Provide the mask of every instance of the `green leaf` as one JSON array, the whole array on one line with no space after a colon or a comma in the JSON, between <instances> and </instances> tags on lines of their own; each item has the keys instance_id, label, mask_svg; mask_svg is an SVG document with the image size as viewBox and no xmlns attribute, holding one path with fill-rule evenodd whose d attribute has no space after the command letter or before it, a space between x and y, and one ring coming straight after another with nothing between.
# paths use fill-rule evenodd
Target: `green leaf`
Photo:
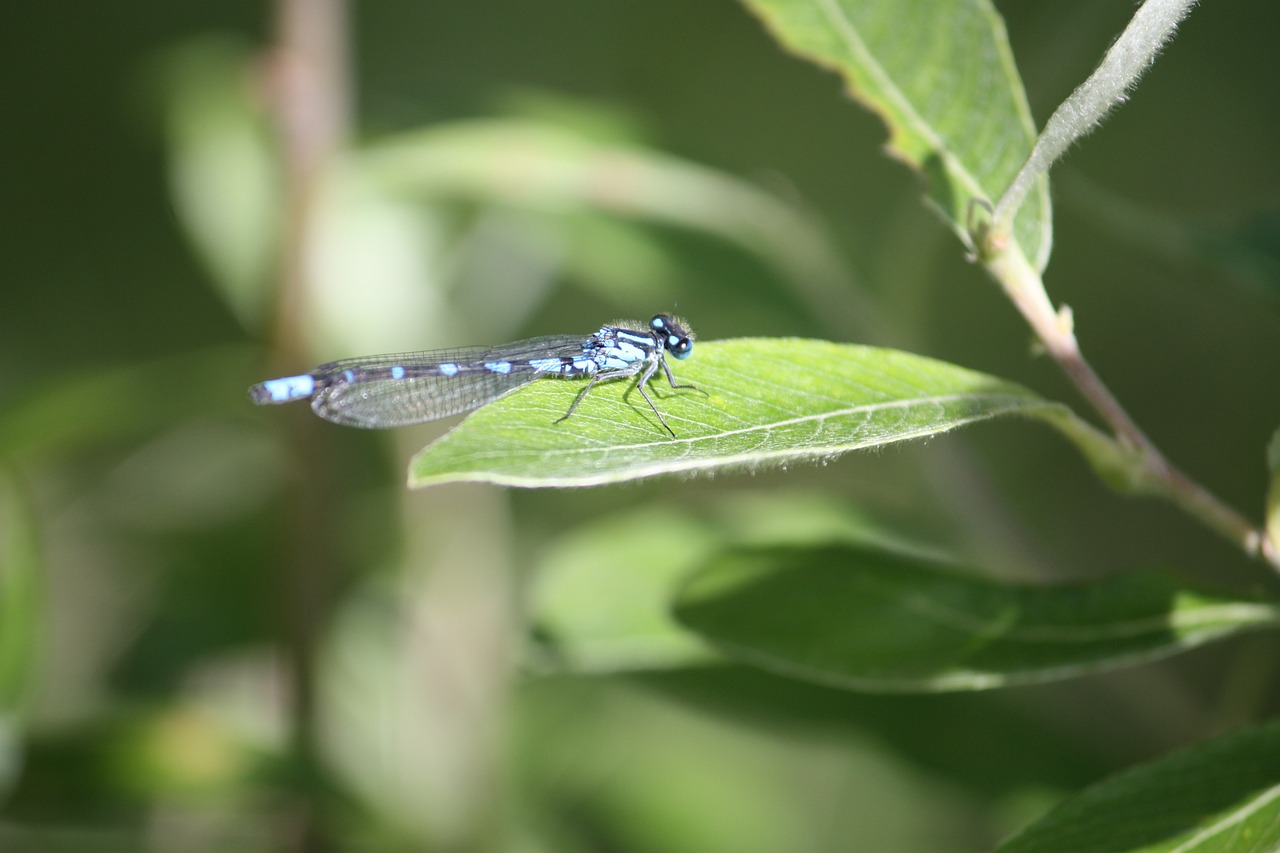
<instances>
[{"instance_id":1,"label":"green leaf","mask_svg":"<svg viewBox=\"0 0 1280 853\"><path fill-rule=\"evenodd\" d=\"M869 548L832 547L816 549L746 549L725 553L692 578L677 600L677 619L729 655L793 677L869 691L942 691L989 688L1062 679L1168 656L1241 631L1276 626L1280 616L1274 605L1201 593L1158 571L1135 572L1104 580L1053 587L1018 586L982 579L941 563Z\"/></svg>"},{"instance_id":2,"label":"green leaf","mask_svg":"<svg viewBox=\"0 0 1280 853\"><path fill-rule=\"evenodd\" d=\"M1280 722L1273 722L1261 727L1214 740L1103 782L1070 799L1000 847L997 853L1158 853L1162 851L1185 853L1262 853L1280 848Z\"/></svg>"},{"instance_id":3,"label":"green leaf","mask_svg":"<svg viewBox=\"0 0 1280 853\"><path fill-rule=\"evenodd\" d=\"M603 215L609 218L654 223L717 237L763 259L791 279L814 288L828 287L849 290L849 277L842 259L822 225L806 211L748 181L666 153L617 140L601 141L553 123L531 120L493 119L452 122L397 135L367 146L352 156L351 165L373 186L388 196L415 198L434 203L458 200L562 217ZM586 245L576 250L584 259L589 251Z\"/></svg>"},{"instance_id":4,"label":"green leaf","mask_svg":"<svg viewBox=\"0 0 1280 853\"><path fill-rule=\"evenodd\" d=\"M1041 416L1063 429L1064 411L1017 385L931 359L893 350L798 339L740 339L699 344L693 358L674 367L678 383L693 383L700 391L670 389L661 377L650 383L651 394L677 437L672 440L628 380L597 385L570 419L559 423L582 384L549 379L536 382L481 409L416 456L410 464L410 485L417 487L455 481L480 481L527 488L599 485L670 473L694 473L729 467L742 469L802 460L826 460L847 451L925 437L1002 414L1019 413Z\"/></svg>"},{"instance_id":5,"label":"green leaf","mask_svg":"<svg viewBox=\"0 0 1280 853\"><path fill-rule=\"evenodd\" d=\"M764 21L776 39L797 54L840 73L852 95L880 115L890 129L889 150L928 178L930 200L963 240L968 233L971 202L976 199L993 200L1000 197L1030 153L1036 134L1022 86L1014 64L1002 19L988 0L744 0ZM1051 218L1048 182L1042 177L1015 220L1014 235L1025 254L1041 272L1047 264L1051 246Z\"/></svg>"},{"instance_id":6,"label":"green leaf","mask_svg":"<svg viewBox=\"0 0 1280 853\"><path fill-rule=\"evenodd\" d=\"M218 290L246 327L265 326L280 237L283 193L274 129L266 117L255 77L261 59L256 45L223 37L208 37L191 41L166 53L150 69L157 85L162 87L167 140L168 168L174 209Z\"/></svg>"},{"instance_id":7,"label":"green leaf","mask_svg":"<svg viewBox=\"0 0 1280 853\"><path fill-rule=\"evenodd\" d=\"M787 545L839 542L901 542L895 535L828 494L776 488L760 492L737 490L719 496L713 504L646 505L588 521L558 536L538 559L529 611L540 639L528 664L535 669L595 673L663 669L720 661L720 657L671 618L670 602L686 577L729 543ZM653 559L654 531L661 531L662 559Z\"/></svg>"},{"instance_id":8,"label":"green leaf","mask_svg":"<svg viewBox=\"0 0 1280 853\"><path fill-rule=\"evenodd\" d=\"M262 369L254 367L255 355L251 348L222 346L121 366L102 366L47 381L29 395L8 401L0 416L0 458L18 458L25 462L148 435L158 429L196 417L252 411L244 389ZM136 405L136 401L146 399L147 405Z\"/></svg>"},{"instance_id":9,"label":"green leaf","mask_svg":"<svg viewBox=\"0 0 1280 853\"><path fill-rule=\"evenodd\" d=\"M686 665L715 659L706 646L670 619L669 603L681 579L709 556L719 543L706 524L684 512L664 507L647 507L642 510L603 520L564 536L540 559L531 610L541 636L548 640L548 661L534 661L534 666L582 672L604 672ZM654 530L662 530L664 559L652 559L652 539ZM611 559L601 561L600 554L608 552Z\"/></svg>"}]
</instances>

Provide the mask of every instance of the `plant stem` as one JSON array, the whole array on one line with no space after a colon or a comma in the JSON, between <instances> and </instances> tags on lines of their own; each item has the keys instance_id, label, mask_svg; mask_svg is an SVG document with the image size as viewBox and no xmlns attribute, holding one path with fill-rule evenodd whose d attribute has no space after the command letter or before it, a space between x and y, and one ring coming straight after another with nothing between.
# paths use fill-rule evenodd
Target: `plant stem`
<instances>
[{"instance_id":1,"label":"plant stem","mask_svg":"<svg viewBox=\"0 0 1280 853\"><path fill-rule=\"evenodd\" d=\"M1127 27L1107 52L1098 68L1051 115L1026 162L997 203L992 217L994 228L1006 233L1012 229L1013 219L1028 193L1048 172L1051 166L1076 142L1099 125L1108 112L1124 100L1125 93L1133 87L1197 0L1145 0L1135 13Z\"/></svg>"},{"instance_id":2,"label":"plant stem","mask_svg":"<svg viewBox=\"0 0 1280 853\"><path fill-rule=\"evenodd\" d=\"M289 371L308 359L304 330L307 312L310 245L315 204L323 173L345 144L349 116L346 0L277 0L276 42L265 63L269 107L276 124L284 183L283 236L278 269L278 298L274 340L275 358L281 368ZM325 468L306 461L327 455L318 446L326 440L306 411L294 415L289 423L295 448L293 490L289 504L289 537L279 579L283 653L288 663L292 752L302 771L299 801L282 832L293 840L292 849L308 853L334 849L327 832L317 742L316 660L341 568L335 557L333 487Z\"/></svg>"},{"instance_id":3,"label":"plant stem","mask_svg":"<svg viewBox=\"0 0 1280 853\"><path fill-rule=\"evenodd\" d=\"M1009 242L1000 246L988 246L981 260L1029 324L1049 354L1109 427L1122 447L1141 458L1144 484L1168 498L1215 531L1238 544L1248 555L1262 558L1280 570L1280 552L1261 530L1170 462L1138 426L1081 353L1069 310L1055 311L1038 274L1015 243Z\"/></svg>"}]
</instances>

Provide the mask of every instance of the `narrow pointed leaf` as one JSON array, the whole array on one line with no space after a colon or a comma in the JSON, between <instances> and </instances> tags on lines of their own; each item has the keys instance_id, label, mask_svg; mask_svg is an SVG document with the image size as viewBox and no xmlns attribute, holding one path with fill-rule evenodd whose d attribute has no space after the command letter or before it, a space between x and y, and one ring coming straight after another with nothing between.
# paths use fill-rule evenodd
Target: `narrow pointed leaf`
<instances>
[{"instance_id":1,"label":"narrow pointed leaf","mask_svg":"<svg viewBox=\"0 0 1280 853\"><path fill-rule=\"evenodd\" d=\"M793 677L868 691L903 692L979 689L1062 679L1168 656L1241 631L1280 626L1280 613L1274 605L1202 593L1161 572L1143 571L1092 582L1052 587L1034 587L1000 583L920 558L855 546L813 549L760 549L729 552L694 576L678 597L677 618L726 654Z\"/></svg>"},{"instance_id":2,"label":"narrow pointed leaf","mask_svg":"<svg viewBox=\"0 0 1280 853\"><path fill-rule=\"evenodd\" d=\"M652 222L716 236L761 257L795 280L848 289L848 277L842 260L821 227L807 212L743 179L633 143L599 140L567 129L562 125L529 120L489 120L443 123L426 130L398 135L362 149L354 161L365 177L388 194L438 201L453 198L550 214L604 214L610 217Z\"/></svg>"},{"instance_id":3,"label":"narrow pointed leaf","mask_svg":"<svg viewBox=\"0 0 1280 853\"><path fill-rule=\"evenodd\" d=\"M1040 820L1001 846L997 853L1226 853L1269 853L1280 848L1280 722L1273 722L1255 729L1219 738L1105 781L1060 804Z\"/></svg>"},{"instance_id":4,"label":"narrow pointed leaf","mask_svg":"<svg viewBox=\"0 0 1280 853\"><path fill-rule=\"evenodd\" d=\"M265 325L271 288L267 286L274 272L283 218L281 180L273 130L263 113L261 95L251 82L260 58L255 45L215 36L189 42L169 52L151 70L164 93L169 179L174 209L218 290L243 323L253 328Z\"/></svg>"},{"instance_id":5,"label":"narrow pointed leaf","mask_svg":"<svg viewBox=\"0 0 1280 853\"><path fill-rule=\"evenodd\" d=\"M988 0L743 0L761 18L778 41L793 52L840 73L852 95L880 115L890 130L889 150L929 179L929 199L958 234L967 234L971 199L999 199L1033 148L1035 133L1024 91L1014 64L1002 19ZM1014 236L1026 255L1040 271L1047 265L1051 244L1051 219L1047 179L1041 178L1015 221Z\"/></svg>"},{"instance_id":6,"label":"narrow pointed leaf","mask_svg":"<svg viewBox=\"0 0 1280 853\"><path fill-rule=\"evenodd\" d=\"M421 486L457 481L477 481L524 487L581 486L605 484L669 473L694 473L723 468L747 469L804 460L825 460L844 452L929 436L1002 414L1019 413L1045 418L1065 432L1063 410L1019 386L946 363L898 351L799 339L741 339L699 344L693 357L672 367L679 383L693 383L699 390L669 388L664 378L655 378L648 387L676 436L672 439L628 380L602 384L592 390L572 417L557 424L582 386L578 381L542 379L479 410L419 454L410 464L410 485Z\"/></svg>"}]
</instances>

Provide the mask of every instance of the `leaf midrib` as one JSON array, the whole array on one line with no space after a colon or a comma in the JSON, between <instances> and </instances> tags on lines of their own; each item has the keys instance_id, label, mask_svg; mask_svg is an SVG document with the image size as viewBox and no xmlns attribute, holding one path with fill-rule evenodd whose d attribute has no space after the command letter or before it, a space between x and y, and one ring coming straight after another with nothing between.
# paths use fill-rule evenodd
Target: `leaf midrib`
<instances>
[{"instance_id":1,"label":"leaf midrib","mask_svg":"<svg viewBox=\"0 0 1280 853\"><path fill-rule=\"evenodd\" d=\"M1168 853L1193 853L1196 848L1214 836L1243 822L1263 808L1280 797L1280 786L1274 786L1260 792L1238 808L1230 811L1179 846L1171 849Z\"/></svg>"},{"instance_id":2,"label":"leaf midrib","mask_svg":"<svg viewBox=\"0 0 1280 853\"><path fill-rule=\"evenodd\" d=\"M635 442L586 448L581 447L540 449L536 451L540 457L557 457L620 452L626 452L677 445L695 446L700 443L715 442L738 436L770 431L801 424L894 409L907 409L922 405L944 405L960 401L1011 404L1020 408L1035 407L1046 405L1026 396L1012 393L1002 394L985 394L960 393L955 394L886 401L809 414L731 430L720 430L712 434L639 443ZM936 434L952 427L940 429L934 423L924 429L894 432L894 440ZM985 410L955 418L954 425L968 423L976 419L993 417L1000 412ZM861 445L858 441L854 444L832 444L829 449ZM752 451L753 456L772 451ZM504 450L502 455L509 455L512 451ZM687 423L690 418L680 418Z\"/></svg>"}]
</instances>

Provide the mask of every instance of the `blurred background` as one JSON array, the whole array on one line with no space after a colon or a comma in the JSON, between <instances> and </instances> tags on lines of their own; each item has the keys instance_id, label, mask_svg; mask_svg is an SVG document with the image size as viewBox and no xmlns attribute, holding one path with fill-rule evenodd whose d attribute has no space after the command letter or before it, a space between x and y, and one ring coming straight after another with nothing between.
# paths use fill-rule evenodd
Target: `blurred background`
<instances>
[{"instance_id":1,"label":"blurred background","mask_svg":"<svg viewBox=\"0 0 1280 853\"><path fill-rule=\"evenodd\" d=\"M244 394L249 384L339 357L591 330L608 320L676 310L705 338L799 335L900 347L1008 378L1077 404L1017 316L922 203L918 177L882 154L883 127L842 92L836 77L784 54L735 2L368 3L208 0L169 3L6 2L0 23L0 850L58 850L983 851L1061 796L1112 771L1262 714L1275 678L1275 641L1254 637L1136 670L1051 686L952 696L865 696L795 683L715 661L645 611L600 613L597 591L613 583L650 606L665 593L635 580L657 561L676 574L730 540L813 538L849 528L878 531L950 551L997 577L1070 578L1160 564L1236 589L1260 586L1266 573L1169 506L1110 494L1057 437L1029 423L1002 423L817 466L587 490L515 492L473 485L406 491L406 461L449 423L374 435L321 423L303 406L257 411ZM1051 296L1073 307L1083 350L1159 446L1228 502L1257 519L1266 486L1264 446L1280 420L1280 58L1273 48L1280 7L1221 2L1195 10L1133 97L1056 172ZM1132 3L1000 3L1037 124L1091 69L1132 12Z\"/></svg>"}]
</instances>

